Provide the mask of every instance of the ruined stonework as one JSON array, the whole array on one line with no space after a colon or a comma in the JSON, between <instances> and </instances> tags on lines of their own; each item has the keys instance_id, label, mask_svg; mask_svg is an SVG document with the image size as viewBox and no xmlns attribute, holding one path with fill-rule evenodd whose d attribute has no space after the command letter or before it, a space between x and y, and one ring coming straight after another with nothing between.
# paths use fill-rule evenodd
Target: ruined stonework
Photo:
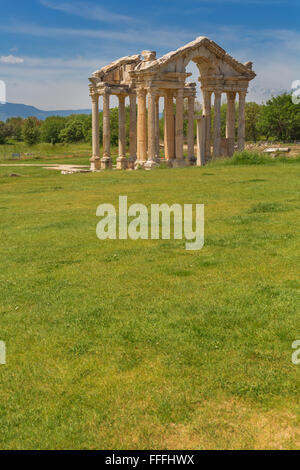
<instances>
[{"instance_id":1,"label":"ruined stonework","mask_svg":"<svg viewBox=\"0 0 300 470\"><path fill-rule=\"evenodd\" d=\"M238 149L243 151L245 140L245 101L249 82L257 76L252 70L252 62L241 64L214 42L205 37L199 37L188 44L157 59L155 51L144 51L139 55L127 56L115 61L95 72L89 80L90 94L92 101L93 135L93 152L91 163L91 170L108 169L112 167L110 148L110 95L117 95L119 100L119 155L117 161L117 169L140 168L150 169L156 166L160 161L159 132L159 98L164 97L164 157L170 167L180 167L191 164L203 165L211 156L232 155L235 147L235 101L239 98L238 129ZM199 79L203 96L203 117L195 117L194 108L196 93L196 84L185 81L191 75L185 71L190 61L195 62L199 70ZM222 93L227 95L226 139L221 139L221 103ZM130 113L129 157L126 156L125 105L125 97L129 97ZM99 96L103 97L103 155L100 157L99 138ZM183 126L184 116L188 120L187 142L188 146L186 160L183 155ZM194 155L194 118L197 119L197 156ZM214 126L211 130L211 117L212 95L214 95ZM184 115L184 104L187 100L187 113ZM176 111L174 114L174 99L176 103Z\"/></svg>"}]
</instances>

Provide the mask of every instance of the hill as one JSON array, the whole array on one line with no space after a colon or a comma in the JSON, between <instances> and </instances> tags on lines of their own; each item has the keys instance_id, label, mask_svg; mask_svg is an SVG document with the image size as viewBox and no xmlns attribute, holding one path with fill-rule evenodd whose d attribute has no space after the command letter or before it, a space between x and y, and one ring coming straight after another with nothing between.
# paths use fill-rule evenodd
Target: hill
<instances>
[{"instance_id":1,"label":"hill","mask_svg":"<svg viewBox=\"0 0 300 470\"><path fill-rule=\"evenodd\" d=\"M71 110L60 110L44 111L32 106L22 104L10 103L0 104L0 121L6 121L7 118L14 117L19 117L26 118L30 116L34 116L41 120L46 119L47 117L56 115L63 116L67 116L73 114L91 114L91 109Z\"/></svg>"}]
</instances>

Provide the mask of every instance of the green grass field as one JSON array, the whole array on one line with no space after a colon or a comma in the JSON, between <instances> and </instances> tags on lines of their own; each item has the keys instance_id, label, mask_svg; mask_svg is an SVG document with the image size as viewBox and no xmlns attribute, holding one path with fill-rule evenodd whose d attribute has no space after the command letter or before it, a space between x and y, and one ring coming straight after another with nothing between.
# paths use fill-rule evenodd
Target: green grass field
<instances>
[{"instance_id":1,"label":"green grass field","mask_svg":"<svg viewBox=\"0 0 300 470\"><path fill-rule=\"evenodd\" d=\"M0 277L0 340L5 341L7 350L7 365L0 365L0 449L300 449L300 366L292 364L292 342L300 337L299 319L300 291L299 267L300 263L300 164L279 162L273 165L246 165L232 166L220 163L198 168L128 172L107 171L96 174L78 174L65 176L38 168L19 168L20 178L8 177L12 169L0 167L1 266ZM201 251L189 252L184 249L185 241L172 240L140 241L99 240L96 236L96 207L102 203L118 204L118 195L127 195L129 204L180 203L205 203L205 246Z\"/></svg>"},{"instance_id":2,"label":"green grass field","mask_svg":"<svg viewBox=\"0 0 300 470\"><path fill-rule=\"evenodd\" d=\"M87 143L61 144L53 145L49 143L40 143L33 146L30 146L23 142L12 141L5 145L0 145L0 163L38 163L53 163L88 164L90 163L88 161L92 154L91 145ZM13 154L20 154L20 158L13 157ZM113 154L118 153L118 149L113 149Z\"/></svg>"}]
</instances>

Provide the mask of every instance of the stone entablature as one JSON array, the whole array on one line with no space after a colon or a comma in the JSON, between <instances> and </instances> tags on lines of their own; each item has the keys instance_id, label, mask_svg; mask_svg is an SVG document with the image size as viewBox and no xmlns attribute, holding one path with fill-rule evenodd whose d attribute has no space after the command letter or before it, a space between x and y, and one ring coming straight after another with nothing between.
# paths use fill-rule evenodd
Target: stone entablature
<instances>
[{"instance_id":1,"label":"stone entablature","mask_svg":"<svg viewBox=\"0 0 300 470\"><path fill-rule=\"evenodd\" d=\"M252 62L241 64L214 42L205 37L200 37L186 45L157 59L155 51L143 51L141 55L127 56L113 62L94 73L90 79L90 94L92 99L93 129L93 155L91 161L92 169L111 168L109 102L110 95L119 96L119 157L117 161L117 168L152 168L160 161L159 134L159 98L163 96L165 121L164 136L164 156L171 166L182 166L194 163L194 105L196 94L196 84L185 81L192 74L186 73L186 67L190 61L194 61L199 69L199 79L203 96L203 118L198 123L198 131L198 164L202 164L210 158L212 141L214 155L219 157L226 148L229 155L233 155L235 143L235 99L239 96L238 150L244 149L245 131L245 100L249 82L257 76L252 70ZM221 138L221 121L220 114L222 93L226 94L228 103L226 133L226 146ZM125 99L128 95L130 102L130 158L126 158L125 111ZM187 100L188 138L188 158L184 161L183 152L183 134L184 100ZM99 137L99 96L103 96L103 156L100 160ZM215 116L213 130L210 123L212 94L214 97ZM174 100L176 100L176 111L174 114Z\"/></svg>"}]
</instances>

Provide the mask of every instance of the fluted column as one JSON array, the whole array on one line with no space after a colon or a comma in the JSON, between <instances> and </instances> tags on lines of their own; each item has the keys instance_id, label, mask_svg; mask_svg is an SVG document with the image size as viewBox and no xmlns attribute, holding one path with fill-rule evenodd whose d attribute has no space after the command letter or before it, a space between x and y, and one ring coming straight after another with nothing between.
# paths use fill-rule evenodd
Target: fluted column
<instances>
[{"instance_id":1,"label":"fluted column","mask_svg":"<svg viewBox=\"0 0 300 470\"><path fill-rule=\"evenodd\" d=\"M103 97L103 156L101 160L101 169L108 169L112 167L112 164L110 150L110 96L109 92L104 92Z\"/></svg>"},{"instance_id":2,"label":"fluted column","mask_svg":"<svg viewBox=\"0 0 300 470\"><path fill-rule=\"evenodd\" d=\"M130 115L129 120L130 118L129 127L129 149L130 155L128 161L128 168L133 169L137 158L137 118L136 93L132 93L129 95L130 105L130 112L129 110Z\"/></svg>"},{"instance_id":3,"label":"fluted column","mask_svg":"<svg viewBox=\"0 0 300 470\"><path fill-rule=\"evenodd\" d=\"M119 156L117 160L117 169L126 169L127 164L126 166L127 161L126 156L126 140L125 117L125 95L118 95L119 103L119 142L118 150Z\"/></svg>"},{"instance_id":4,"label":"fluted column","mask_svg":"<svg viewBox=\"0 0 300 470\"><path fill-rule=\"evenodd\" d=\"M175 166L182 166L184 162L183 157L183 118L184 106L183 89L178 89L176 95L176 120L175 143L176 149L175 153L176 157Z\"/></svg>"},{"instance_id":5,"label":"fluted column","mask_svg":"<svg viewBox=\"0 0 300 470\"><path fill-rule=\"evenodd\" d=\"M235 102L236 92L227 92L227 109L226 130L226 137L228 140L228 151L230 157L234 154L235 138Z\"/></svg>"},{"instance_id":6,"label":"fluted column","mask_svg":"<svg viewBox=\"0 0 300 470\"><path fill-rule=\"evenodd\" d=\"M243 151L245 146L245 112L246 96L246 92L239 92L239 112L238 133L238 149L239 151Z\"/></svg>"},{"instance_id":7,"label":"fluted column","mask_svg":"<svg viewBox=\"0 0 300 470\"><path fill-rule=\"evenodd\" d=\"M211 98L212 92L205 89L201 91L203 91L203 110L205 117L206 122L205 125L206 132L205 139L206 143L205 144L206 153L205 158L206 161L210 158L211 154Z\"/></svg>"},{"instance_id":8,"label":"fluted column","mask_svg":"<svg viewBox=\"0 0 300 470\"><path fill-rule=\"evenodd\" d=\"M187 132L188 148L188 159L190 164L194 164L195 159L194 152L194 112L195 100L195 96L189 96L188 99L188 128Z\"/></svg>"},{"instance_id":9,"label":"fluted column","mask_svg":"<svg viewBox=\"0 0 300 470\"><path fill-rule=\"evenodd\" d=\"M167 90L164 99L164 146L165 156L166 160L174 159L175 153L175 147L174 116L173 97L173 93L171 90Z\"/></svg>"},{"instance_id":10,"label":"fluted column","mask_svg":"<svg viewBox=\"0 0 300 470\"><path fill-rule=\"evenodd\" d=\"M151 168L156 166L155 158L156 150L156 125L155 127L156 118L155 120L156 107L155 103L156 99L156 94L154 89L150 88L148 91L148 159L146 165L145 163L145 168Z\"/></svg>"},{"instance_id":11,"label":"fluted column","mask_svg":"<svg viewBox=\"0 0 300 470\"><path fill-rule=\"evenodd\" d=\"M160 158L160 136L159 117L159 96L157 93L155 100L155 133L156 149L155 154L156 160Z\"/></svg>"},{"instance_id":12,"label":"fluted column","mask_svg":"<svg viewBox=\"0 0 300 470\"><path fill-rule=\"evenodd\" d=\"M146 142L147 134L146 109L146 90L141 88L137 90L138 103L137 132L137 156L136 167L143 166L147 159L147 140Z\"/></svg>"},{"instance_id":13,"label":"fluted column","mask_svg":"<svg viewBox=\"0 0 300 470\"><path fill-rule=\"evenodd\" d=\"M206 145L206 121L205 115L197 117L197 166L201 166L205 165Z\"/></svg>"},{"instance_id":14,"label":"fluted column","mask_svg":"<svg viewBox=\"0 0 300 470\"><path fill-rule=\"evenodd\" d=\"M91 93L92 107L92 156L90 160L91 164L91 171L100 170L100 147L99 136L100 138L99 131L99 95L95 93Z\"/></svg>"},{"instance_id":15,"label":"fluted column","mask_svg":"<svg viewBox=\"0 0 300 470\"><path fill-rule=\"evenodd\" d=\"M221 154L221 93L222 92L218 91L214 93L214 146L214 156L218 158Z\"/></svg>"}]
</instances>

